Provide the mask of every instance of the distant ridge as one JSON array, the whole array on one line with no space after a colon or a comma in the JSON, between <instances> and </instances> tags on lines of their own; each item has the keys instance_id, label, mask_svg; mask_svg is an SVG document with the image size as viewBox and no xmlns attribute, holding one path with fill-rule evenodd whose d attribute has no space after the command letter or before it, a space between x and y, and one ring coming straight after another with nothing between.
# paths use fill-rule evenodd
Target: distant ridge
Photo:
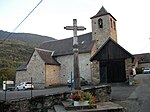
<instances>
[{"instance_id":1,"label":"distant ridge","mask_svg":"<svg viewBox=\"0 0 150 112\"><path fill-rule=\"evenodd\" d=\"M0 70L7 68L14 68L14 70L19 66L26 62L30 57L31 56L33 51L34 51L34 48L39 46L46 41L52 41L57 40L51 37L38 35L37 34L23 33L12 33L11 36L10 34L12 32L8 32L6 31L0 30L0 61ZM4 39L6 39L9 34L10 36L4 43L1 43Z\"/></svg>"},{"instance_id":2,"label":"distant ridge","mask_svg":"<svg viewBox=\"0 0 150 112\"><path fill-rule=\"evenodd\" d=\"M17 40L22 41L29 45L36 46L36 47L43 43L43 42L48 41L52 41L57 39L51 38L53 37L44 36L36 34L26 33L12 33L8 39L9 40L14 39L12 40ZM7 31L0 30L0 40L2 40L6 38L11 32L7 32Z\"/></svg>"}]
</instances>

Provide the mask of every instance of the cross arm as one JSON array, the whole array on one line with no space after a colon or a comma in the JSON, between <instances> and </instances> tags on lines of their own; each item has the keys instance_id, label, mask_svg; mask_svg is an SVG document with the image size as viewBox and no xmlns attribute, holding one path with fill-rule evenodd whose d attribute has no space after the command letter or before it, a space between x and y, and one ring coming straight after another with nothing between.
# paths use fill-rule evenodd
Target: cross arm
<instances>
[{"instance_id":1,"label":"cross arm","mask_svg":"<svg viewBox=\"0 0 150 112\"><path fill-rule=\"evenodd\" d=\"M69 30L74 30L76 28L72 26L67 26L65 27L64 28L64 29ZM79 31L86 30L86 28L82 26L77 26L77 30Z\"/></svg>"}]
</instances>

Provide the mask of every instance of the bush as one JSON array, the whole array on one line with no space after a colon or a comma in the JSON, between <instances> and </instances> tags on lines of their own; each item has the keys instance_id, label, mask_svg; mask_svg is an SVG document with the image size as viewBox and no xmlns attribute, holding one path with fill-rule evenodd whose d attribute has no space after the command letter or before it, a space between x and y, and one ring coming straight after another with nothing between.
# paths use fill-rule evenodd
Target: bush
<instances>
[{"instance_id":1,"label":"bush","mask_svg":"<svg viewBox=\"0 0 150 112\"><path fill-rule=\"evenodd\" d=\"M136 74L142 74L143 73L143 69L141 68L136 68Z\"/></svg>"}]
</instances>

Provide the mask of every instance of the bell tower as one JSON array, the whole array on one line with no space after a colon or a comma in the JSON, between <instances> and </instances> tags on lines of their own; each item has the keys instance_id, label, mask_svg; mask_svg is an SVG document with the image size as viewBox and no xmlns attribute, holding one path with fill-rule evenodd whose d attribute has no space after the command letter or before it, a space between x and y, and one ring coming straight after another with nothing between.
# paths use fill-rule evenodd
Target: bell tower
<instances>
[{"instance_id":1,"label":"bell tower","mask_svg":"<svg viewBox=\"0 0 150 112\"><path fill-rule=\"evenodd\" d=\"M101 8L95 16L91 17L92 25L92 39L95 40L96 40L97 44L97 46L96 44L97 49L103 45L110 36L114 41L118 42L117 41L117 37L116 24L116 20L111 14L107 12L105 8L102 6Z\"/></svg>"}]
</instances>

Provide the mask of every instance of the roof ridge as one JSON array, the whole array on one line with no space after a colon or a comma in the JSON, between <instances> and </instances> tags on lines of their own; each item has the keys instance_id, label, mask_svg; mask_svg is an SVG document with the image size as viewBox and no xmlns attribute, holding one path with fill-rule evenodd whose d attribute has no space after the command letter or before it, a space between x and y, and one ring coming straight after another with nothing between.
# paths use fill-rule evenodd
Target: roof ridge
<instances>
[{"instance_id":1,"label":"roof ridge","mask_svg":"<svg viewBox=\"0 0 150 112\"><path fill-rule=\"evenodd\" d=\"M48 52L54 52L54 51L43 49L39 48L35 48L35 50L43 51Z\"/></svg>"}]
</instances>

